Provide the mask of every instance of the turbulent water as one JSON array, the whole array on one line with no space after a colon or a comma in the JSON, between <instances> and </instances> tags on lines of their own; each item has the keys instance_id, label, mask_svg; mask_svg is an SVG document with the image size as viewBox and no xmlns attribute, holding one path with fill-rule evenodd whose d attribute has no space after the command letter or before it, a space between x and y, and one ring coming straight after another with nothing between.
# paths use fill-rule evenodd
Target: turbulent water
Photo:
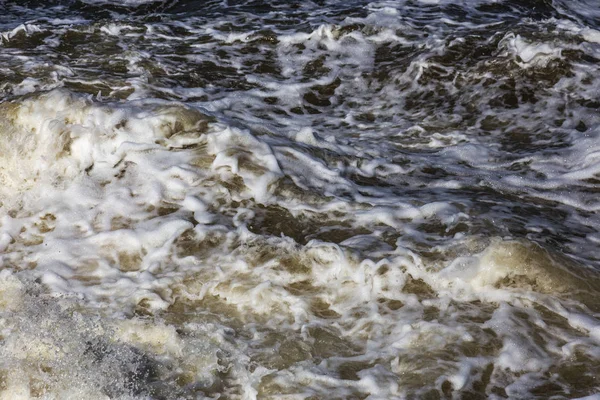
<instances>
[{"instance_id":1,"label":"turbulent water","mask_svg":"<svg viewBox=\"0 0 600 400\"><path fill-rule=\"evenodd\" d=\"M300 1L0 0L0 399L600 399L600 4L595 0L494 0Z\"/></svg>"}]
</instances>

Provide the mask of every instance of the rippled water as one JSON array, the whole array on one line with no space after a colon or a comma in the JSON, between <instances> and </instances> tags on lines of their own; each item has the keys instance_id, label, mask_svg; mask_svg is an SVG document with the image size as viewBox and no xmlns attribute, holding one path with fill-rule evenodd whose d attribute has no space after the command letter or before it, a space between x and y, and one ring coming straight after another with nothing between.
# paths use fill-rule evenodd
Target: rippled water
<instances>
[{"instance_id":1,"label":"rippled water","mask_svg":"<svg viewBox=\"0 0 600 400\"><path fill-rule=\"evenodd\" d=\"M507 0L289 1L0 0L0 399L504 399L600 399L600 113L600 5L594 0Z\"/></svg>"}]
</instances>

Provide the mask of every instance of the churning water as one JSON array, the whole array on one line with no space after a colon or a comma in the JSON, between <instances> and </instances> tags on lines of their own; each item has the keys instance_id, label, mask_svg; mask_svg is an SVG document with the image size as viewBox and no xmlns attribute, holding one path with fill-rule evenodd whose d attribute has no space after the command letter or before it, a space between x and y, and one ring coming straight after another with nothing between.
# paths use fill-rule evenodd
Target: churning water
<instances>
[{"instance_id":1,"label":"churning water","mask_svg":"<svg viewBox=\"0 0 600 400\"><path fill-rule=\"evenodd\" d=\"M494 0L300 1L0 0L0 399L549 399L600 398L600 62L600 4L594 0Z\"/></svg>"}]
</instances>

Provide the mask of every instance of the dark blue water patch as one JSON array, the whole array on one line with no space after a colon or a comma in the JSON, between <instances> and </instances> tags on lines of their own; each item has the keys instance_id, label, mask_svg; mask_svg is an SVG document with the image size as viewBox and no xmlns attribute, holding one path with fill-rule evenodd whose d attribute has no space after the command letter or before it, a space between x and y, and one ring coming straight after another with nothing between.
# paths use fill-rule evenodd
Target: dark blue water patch
<instances>
[{"instance_id":1,"label":"dark blue water patch","mask_svg":"<svg viewBox=\"0 0 600 400\"><path fill-rule=\"evenodd\" d=\"M534 20L542 20L559 17L559 13L554 7L551 0L507 0L499 4L509 8L511 14L515 14L523 18L530 18Z\"/></svg>"},{"instance_id":2,"label":"dark blue water patch","mask_svg":"<svg viewBox=\"0 0 600 400\"><path fill-rule=\"evenodd\" d=\"M115 20L135 20L147 22L162 22L170 20L181 20L193 17L212 21L223 16L240 15L255 25L254 30L261 25L272 26L280 30L304 31L322 24L341 24L346 18L362 18L367 16L373 6L372 2L361 0L343 2L339 0L317 0L308 2L275 0L267 1L250 0L208 1L174 0L162 0L150 1L138 4L114 1L104 2L93 2L82 0L7 0L2 3L6 11L0 17L0 25L11 24L15 26L26 21L41 18L81 18L92 21L108 19ZM544 21L552 18L582 21L596 27L598 23L592 16L587 16L575 5L567 10L555 6L551 0L531 0L525 1L509 0L476 4L424 4L413 0L409 0L396 6L402 19L426 30L435 29L447 25L447 21L458 23L485 23L504 22L516 25L521 21Z\"/></svg>"}]
</instances>

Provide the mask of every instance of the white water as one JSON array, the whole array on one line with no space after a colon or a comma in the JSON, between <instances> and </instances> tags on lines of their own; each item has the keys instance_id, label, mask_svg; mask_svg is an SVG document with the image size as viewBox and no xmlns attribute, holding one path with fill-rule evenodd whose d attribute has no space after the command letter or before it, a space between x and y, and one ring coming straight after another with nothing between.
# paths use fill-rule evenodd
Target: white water
<instances>
[{"instance_id":1,"label":"white water","mask_svg":"<svg viewBox=\"0 0 600 400\"><path fill-rule=\"evenodd\" d=\"M433 1L414 5L380 1L333 18L334 7L305 15L314 25L261 32L251 11L236 23L233 13L216 18L193 15L152 23L134 18L96 21L61 6L43 21L44 10L9 9L31 17L20 22L2 20L0 131L0 397L7 398L305 398L576 398L596 393L600 343L597 198L598 118L592 105L598 85L597 66L585 57L597 57L599 31L581 21L553 18L526 21L537 34L498 27L496 21L445 19L420 27L417 18ZM462 7L472 13L484 2L464 2ZM488 55L471 54L472 38ZM219 29L229 22L241 25L236 29ZM280 19L297 17L285 8Z\"/></svg>"}]
</instances>

